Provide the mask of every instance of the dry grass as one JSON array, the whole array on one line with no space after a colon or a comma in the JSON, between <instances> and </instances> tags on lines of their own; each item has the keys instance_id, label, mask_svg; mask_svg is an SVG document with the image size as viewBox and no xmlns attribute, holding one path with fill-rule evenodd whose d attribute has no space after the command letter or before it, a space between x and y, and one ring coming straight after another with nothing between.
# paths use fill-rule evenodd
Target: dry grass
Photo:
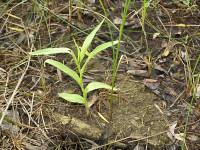
<instances>
[{"instance_id":1,"label":"dry grass","mask_svg":"<svg viewBox=\"0 0 200 150\"><path fill-rule=\"evenodd\" d=\"M0 149L19 149L23 148L34 149L44 149L50 147L59 149L66 147L77 149L83 149L95 144L88 140L84 140L70 130L58 124L52 117L54 111L65 112L73 112L74 110L80 113L80 106L74 106L78 109L73 110L70 104L61 102L55 95L60 88L73 84L69 79L64 76L63 79L66 84L59 87L59 79L57 71L52 67L44 68L43 63L46 58L30 58L28 53L37 49L48 47L72 47L73 42L72 37L76 38L78 42L82 41L92 28L92 24L96 24L96 20L102 17L103 12L101 6L97 6L95 11L92 6L85 5L71 5L66 1L22 1L16 2L10 1L4 2L0 1L0 98L1 118L0 123L1 127L1 132ZM188 115L191 119L180 121L180 125L187 125L195 122L195 118L200 116L195 114L198 99L195 96L196 89L199 85L199 73L200 69L199 60L199 40L199 6L193 5L189 7L174 5L169 5L163 1L159 1L151 4L149 8L152 12L147 12L144 23L146 35L145 39L139 24L136 28L128 25L125 27L124 38L126 42L120 52L130 57L142 58L144 63L148 63L144 57L147 56L145 44L145 40L147 40L150 53L152 66L156 63L164 65L162 67L170 73L171 78L181 90L176 97L173 107L179 106L185 103L184 110L192 103L193 108ZM137 21L141 16L141 9L136 7L128 15L128 21ZM110 41L109 33L107 31L105 26L105 30L98 35L98 41ZM111 15L110 20L111 30L113 30L113 36L118 36L118 26L113 24ZM60 54L56 59L68 61L69 66L71 60L65 58ZM163 49L169 51L169 55L163 58ZM160 33L154 40L153 38L154 33ZM167 46L161 47L164 40ZM184 133L188 131L197 133L190 128ZM185 141L186 148L190 141ZM191 103L190 96L195 97ZM175 44L170 48L170 42ZM65 134L60 132L68 130ZM72 90L78 91L76 87ZM113 13L119 13L119 10ZM181 97L178 95L184 93ZM110 56L110 52L106 55ZM167 63L160 63L165 61Z\"/></svg>"}]
</instances>

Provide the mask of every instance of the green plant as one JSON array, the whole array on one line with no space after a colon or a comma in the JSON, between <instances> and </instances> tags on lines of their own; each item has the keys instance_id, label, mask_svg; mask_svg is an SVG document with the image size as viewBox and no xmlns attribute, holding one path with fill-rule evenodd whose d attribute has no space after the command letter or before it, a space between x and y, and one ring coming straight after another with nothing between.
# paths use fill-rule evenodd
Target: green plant
<instances>
[{"instance_id":1,"label":"green plant","mask_svg":"<svg viewBox=\"0 0 200 150\"><path fill-rule=\"evenodd\" d=\"M116 51L113 50L113 58L112 73L112 87L115 87L117 77L117 73L119 65L119 61L120 49L121 44L119 41L118 43ZM129 7L131 2L131 0L126 0L125 3L124 9L122 15L122 22L120 26L119 34L119 38L118 38L120 42L122 40L123 36L124 28L126 21L127 16ZM110 103L110 118L112 118L112 96L109 103Z\"/></svg>"},{"instance_id":2,"label":"green plant","mask_svg":"<svg viewBox=\"0 0 200 150\"><path fill-rule=\"evenodd\" d=\"M186 140L187 134L187 130L190 119L190 116L193 110L193 105L197 99L198 97L198 89L197 91L200 81L200 76L198 67L197 67L200 61L200 55L198 55L198 57L194 59L195 61L193 66L191 61L192 59L191 54L190 56L186 45L183 44L184 47L186 51L185 52L185 58L184 58L186 62L185 66L185 70L187 75L185 78L186 78L186 91L185 91L188 96L191 96L191 100L190 103L187 104L187 110L185 123L184 132L183 138L182 145L181 144L183 150L186 149L187 149Z\"/></svg>"},{"instance_id":3,"label":"green plant","mask_svg":"<svg viewBox=\"0 0 200 150\"><path fill-rule=\"evenodd\" d=\"M141 24L141 25L144 36L146 48L146 50L148 54L146 61L148 68L148 72L150 76L151 73L153 64L152 60L151 51L149 48L148 44L147 35L145 27L145 20L147 16L147 11L149 7L152 0L143 0L142 3L142 11L141 22L140 20Z\"/></svg>"},{"instance_id":4,"label":"green plant","mask_svg":"<svg viewBox=\"0 0 200 150\"><path fill-rule=\"evenodd\" d=\"M29 53L32 55L46 55L62 53L70 54L76 66L77 71L75 71L71 69L62 63L51 59L46 59L45 64L47 63L57 68L62 71L76 81L76 82L79 86L82 92L82 95L66 93L58 93L59 97L60 97L70 102L84 104L86 109L86 113L88 114L89 112L89 108L87 98L88 93L97 89L101 89L102 88L110 90L113 88L111 86L105 83L99 82L92 82L90 83L86 86L84 86L83 80L83 76L85 72L86 67L89 61L96 56L96 54L120 42L118 41L113 41L104 43L96 47L93 51L89 52L88 49L97 32L101 26L103 24L104 20L88 35L83 43L82 47L79 47L75 41L74 39L74 41L76 48L76 54L75 52L68 48L49 48L43 49L33 52ZM116 88L112 89L116 91Z\"/></svg>"}]
</instances>

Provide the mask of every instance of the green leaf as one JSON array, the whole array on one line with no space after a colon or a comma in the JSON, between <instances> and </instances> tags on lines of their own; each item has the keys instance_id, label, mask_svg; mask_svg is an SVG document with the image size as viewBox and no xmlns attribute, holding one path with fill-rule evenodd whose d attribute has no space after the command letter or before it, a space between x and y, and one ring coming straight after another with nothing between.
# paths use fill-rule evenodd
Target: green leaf
<instances>
[{"instance_id":1,"label":"green leaf","mask_svg":"<svg viewBox=\"0 0 200 150\"><path fill-rule=\"evenodd\" d=\"M71 50L68 48L46 48L44 49L38 50L34 52L31 52L28 54L33 55L45 55L56 54L63 53L67 53L71 54Z\"/></svg>"},{"instance_id":2,"label":"green leaf","mask_svg":"<svg viewBox=\"0 0 200 150\"><path fill-rule=\"evenodd\" d=\"M58 93L59 97L60 97L70 102L84 104L85 102L83 97L77 94L63 93Z\"/></svg>"},{"instance_id":3,"label":"green leaf","mask_svg":"<svg viewBox=\"0 0 200 150\"><path fill-rule=\"evenodd\" d=\"M108 48L109 47L113 46L119 43L119 41L117 40L115 41L107 42L100 45L95 48L89 55L91 57L93 57L98 53Z\"/></svg>"},{"instance_id":4,"label":"green leaf","mask_svg":"<svg viewBox=\"0 0 200 150\"><path fill-rule=\"evenodd\" d=\"M60 62L50 59L48 59L44 62L47 63L57 68L65 73L75 80L79 85L80 86L81 86L81 82L80 78L76 72L71 69Z\"/></svg>"},{"instance_id":5,"label":"green leaf","mask_svg":"<svg viewBox=\"0 0 200 150\"><path fill-rule=\"evenodd\" d=\"M102 88L105 89L112 90L112 88L113 87L105 83L101 82L92 82L88 84L86 88L86 91L87 93L93 91L93 90L102 89ZM113 89L115 91L118 89L114 88Z\"/></svg>"},{"instance_id":6,"label":"green leaf","mask_svg":"<svg viewBox=\"0 0 200 150\"><path fill-rule=\"evenodd\" d=\"M98 53L108 48L109 47L116 45L119 41L117 40L115 41L107 42L102 44L98 46L90 53L89 52L88 58L87 58L85 63L84 64L81 70L82 72L82 74L85 70L85 68L89 61L97 55L97 53Z\"/></svg>"},{"instance_id":7,"label":"green leaf","mask_svg":"<svg viewBox=\"0 0 200 150\"><path fill-rule=\"evenodd\" d=\"M83 60L84 56L88 49L91 44L92 40L93 40L95 35L96 35L97 31L99 30L105 19L103 19L103 21L96 27L95 28L86 38L81 48L80 58L80 62Z\"/></svg>"}]
</instances>

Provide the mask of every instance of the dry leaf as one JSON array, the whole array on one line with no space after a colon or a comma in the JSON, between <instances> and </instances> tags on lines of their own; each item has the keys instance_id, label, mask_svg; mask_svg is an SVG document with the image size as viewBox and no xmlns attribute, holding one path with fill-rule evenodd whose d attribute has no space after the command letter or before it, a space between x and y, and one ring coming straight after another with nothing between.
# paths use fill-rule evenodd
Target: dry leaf
<instances>
[{"instance_id":1,"label":"dry leaf","mask_svg":"<svg viewBox=\"0 0 200 150\"><path fill-rule=\"evenodd\" d=\"M153 35L153 39L157 38L160 34L161 33L154 33Z\"/></svg>"},{"instance_id":2,"label":"dry leaf","mask_svg":"<svg viewBox=\"0 0 200 150\"><path fill-rule=\"evenodd\" d=\"M88 3L93 4L95 3L95 0L87 0Z\"/></svg>"},{"instance_id":3,"label":"dry leaf","mask_svg":"<svg viewBox=\"0 0 200 150\"><path fill-rule=\"evenodd\" d=\"M194 135L188 135L187 138L188 139L193 142L199 141L200 139L198 136Z\"/></svg>"},{"instance_id":4,"label":"dry leaf","mask_svg":"<svg viewBox=\"0 0 200 150\"><path fill-rule=\"evenodd\" d=\"M177 140L184 141L184 133L175 134L175 129L177 125L177 121L176 121L169 127L169 131L167 133L168 137L173 141Z\"/></svg>"},{"instance_id":5,"label":"dry leaf","mask_svg":"<svg viewBox=\"0 0 200 150\"><path fill-rule=\"evenodd\" d=\"M196 90L196 97L200 97L200 84L198 84Z\"/></svg>"},{"instance_id":6,"label":"dry leaf","mask_svg":"<svg viewBox=\"0 0 200 150\"><path fill-rule=\"evenodd\" d=\"M143 82L145 86L146 86L150 89L152 90L156 90L159 86L161 84L157 81L159 80L151 79L145 79Z\"/></svg>"},{"instance_id":7,"label":"dry leaf","mask_svg":"<svg viewBox=\"0 0 200 150\"><path fill-rule=\"evenodd\" d=\"M155 62L154 64L154 69L155 69L166 74L168 74L168 72L163 68L159 65L158 66Z\"/></svg>"},{"instance_id":8,"label":"dry leaf","mask_svg":"<svg viewBox=\"0 0 200 150\"><path fill-rule=\"evenodd\" d=\"M184 133L179 133L181 134L174 134L175 139L179 140L180 141L184 141Z\"/></svg>"},{"instance_id":9,"label":"dry leaf","mask_svg":"<svg viewBox=\"0 0 200 150\"><path fill-rule=\"evenodd\" d=\"M170 53L169 49L166 48L162 54L163 57L167 57Z\"/></svg>"},{"instance_id":10,"label":"dry leaf","mask_svg":"<svg viewBox=\"0 0 200 150\"><path fill-rule=\"evenodd\" d=\"M148 71L144 70L128 70L127 73L135 76L148 77L149 75L148 76Z\"/></svg>"},{"instance_id":11,"label":"dry leaf","mask_svg":"<svg viewBox=\"0 0 200 150\"><path fill-rule=\"evenodd\" d=\"M115 17L113 21L114 24L119 25L122 23L122 19L118 17Z\"/></svg>"}]
</instances>

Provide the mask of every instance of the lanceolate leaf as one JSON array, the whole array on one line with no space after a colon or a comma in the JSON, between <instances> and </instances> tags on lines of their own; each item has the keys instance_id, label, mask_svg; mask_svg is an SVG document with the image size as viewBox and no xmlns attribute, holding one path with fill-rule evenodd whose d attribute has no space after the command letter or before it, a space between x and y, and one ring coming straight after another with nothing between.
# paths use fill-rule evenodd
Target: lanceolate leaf
<instances>
[{"instance_id":1,"label":"lanceolate leaf","mask_svg":"<svg viewBox=\"0 0 200 150\"><path fill-rule=\"evenodd\" d=\"M102 88L105 89L112 90L112 88L113 87L105 83L99 82L92 82L88 84L86 88L86 91L87 93L93 91L93 90L102 89ZM113 90L115 91L118 89L114 88Z\"/></svg>"},{"instance_id":2,"label":"lanceolate leaf","mask_svg":"<svg viewBox=\"0 0 200 150\"><path fill-rule=\"evenodd\" d=\"M104 20L96 27L95 28L86 38L81 48L80 59L80 63L84 57L85 54L91 44L92 40L93 40L95 35L96 35L97 32L100 28L104 21Z\"/></svg>"},{"instance_id":3,"label":"lanceolate leaf","mask_svg":"<svg viewBox=\"0 0 200 150\"><path fill-rule=\"evenodd\" d=\"M81 62L80 61L80 52L81 52L80 48L76 42L76 40L74 38L73 40L76 47L77 52L77 56L76 60L77 58L77 63Z\"/></svg>"},{"instance_id":4,"label":"lanceolate leaf","mask_svg":"<svg viewBox=\"0 0 200 150\"><path fill-rule=\"evenodd\" d=\"M89 55L91 57L93 57L98 53L106 49L119 43L119 42L117 39L116 41L112 41L104 43L96 47Z\"/></svg>"},{"instance_id":5,"label":"lanceolate leaf","mask_svg":"<svg viewBox=\"0 0 200 150\"><path fill-rule=\"evenodd\" d=\"M77 94L62 93L58 93L59 97L60 97L70 102L84 104L85 102L83 97Z\"/></svg>"},{"instance_id":6,"label":"lanceolate leaf","mask_svg":"<svg viewBox=\"0 0 200 150\"><path fill-rule=\"evenodd\" d=\"M108 48L109 47L116 45L119 41L117 39L116 41L104 43L98 46L90 53L89 54L87 59L86 60L86 61L83 66L81 70L83 73L85 70L85 68L88 63L91 59L95 57L95 55L98 55L96 54Z\"/></svg>"},{"instance_id":7,"label":"lanceolate leaf","mask_svg":"<svg viewBox=\"0 0 200 150\"><path fill-rule=\"evenodd\" d=\"M34 52L30 52L30 55L45 55L56 54L63 53L67 53L71 54L71 50L68 48L46 48L44 49L38 50Z\"/></svg>"},{"instance_id":8,"label":"lanceolate leaf","mask_svg":"<svg viewBox=\"0 0 200 150\"><path fill-rule=\"evenodd\" d=\"M61 63L57 61L50 59L48 59L44 62L47 63L57 68L65 73L75 80L79 85L80 87L81 85L81 81L77 73L68 67Z\"/></svg>"}]
</instances>

